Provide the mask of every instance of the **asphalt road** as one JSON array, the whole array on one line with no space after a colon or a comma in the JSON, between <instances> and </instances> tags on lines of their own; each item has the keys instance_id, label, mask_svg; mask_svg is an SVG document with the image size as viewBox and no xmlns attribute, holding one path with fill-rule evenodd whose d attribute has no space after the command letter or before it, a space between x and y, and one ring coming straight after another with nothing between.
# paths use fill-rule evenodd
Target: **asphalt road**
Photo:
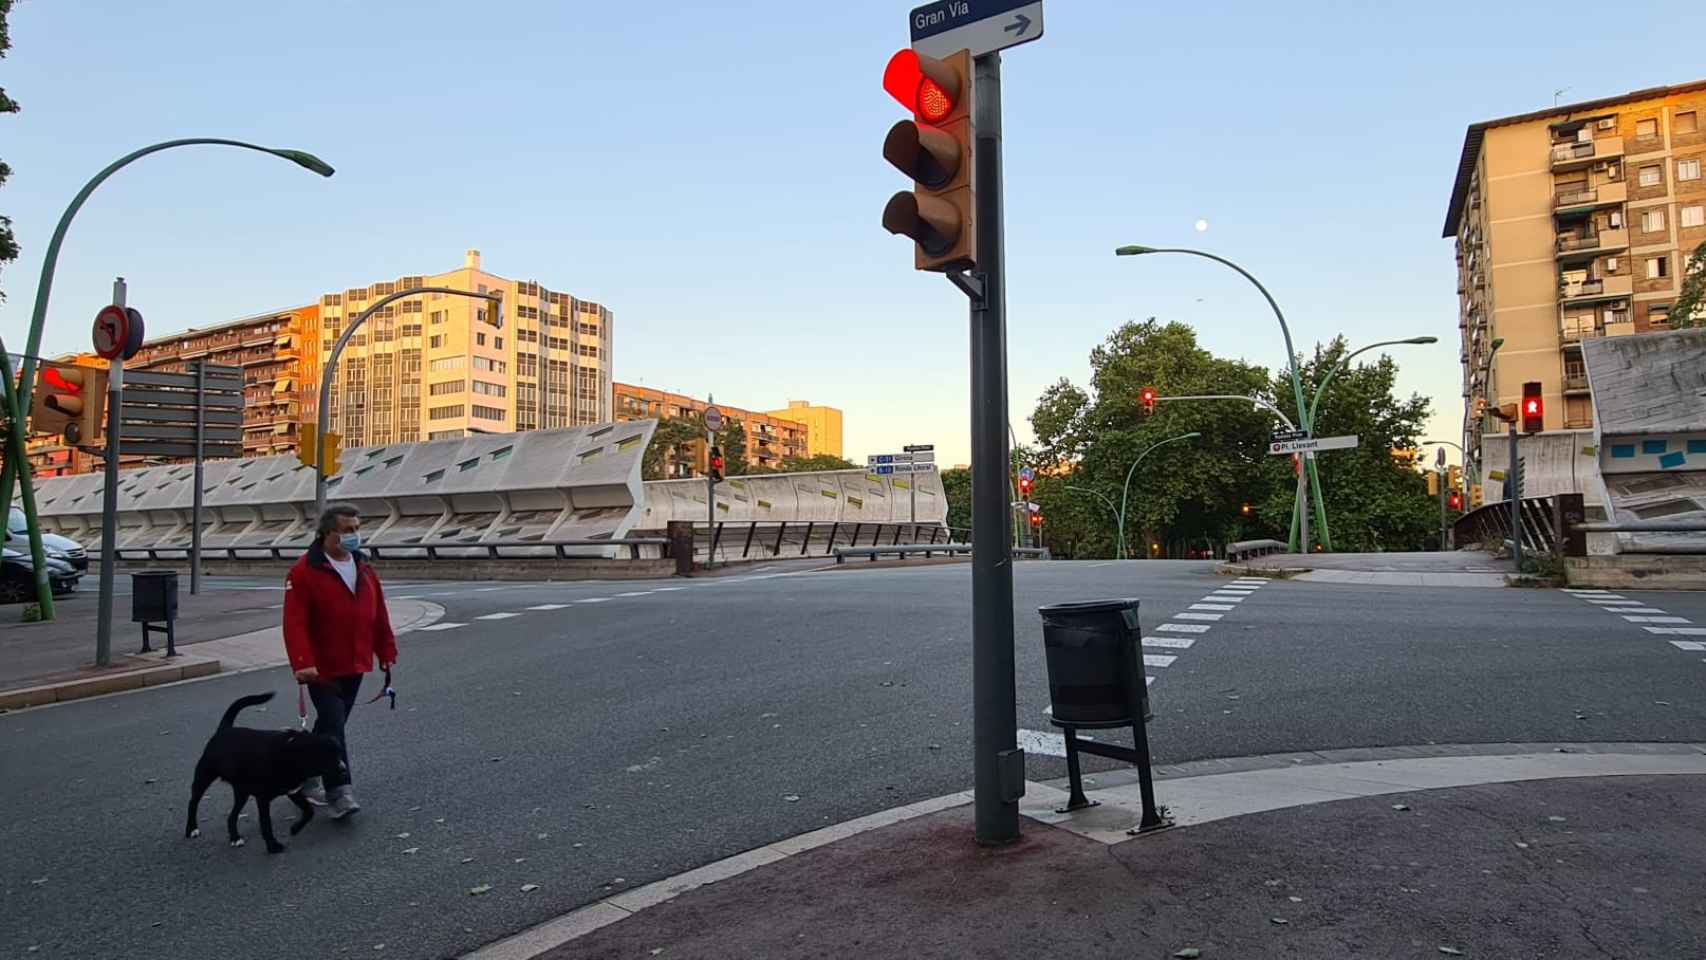
<instances>
[{"instance_id":1,"label":"asphalt road","mask_svg":"<svg viewBox=\"0 0 1706 960\"><path fill-rule=\"evenodd\" d=\"M219 828L230 794L217 786L202 805L203 836L181 839L189 771L221 711L237 695L274 689L280 698L243 718L251 726L293 723L296 690L282 668L0 716L0 851L0 952L43 957L454 956L603 896L820 826L967 787L970 776L969 567L959 566L793 573L786 567L715 579L617 584L389 584L388 592L444 604L443 629L403 637L396 711L360 706L352 722L352 764L365 811L347 825L320 819L277 858L262 853L252 815L242 823L251 845L229 849ZM1239 592L1202 562L1058 563L1017 565L1018 719L1035 745L1027 773L1034 780L1064 775L1064 763L1047 756L1046 687L1037 605L1110 596L1139 596L1145 632L1174 645L1148 651L1178 659L1152 667L1157 760L1431 742L1706 740L1706 651L1688 651L1597 604L1556 591L1395 588L1277 581ZM1624 594L1699 625L1706 622L1706 594Z\"/></svg>"}]
</instances>

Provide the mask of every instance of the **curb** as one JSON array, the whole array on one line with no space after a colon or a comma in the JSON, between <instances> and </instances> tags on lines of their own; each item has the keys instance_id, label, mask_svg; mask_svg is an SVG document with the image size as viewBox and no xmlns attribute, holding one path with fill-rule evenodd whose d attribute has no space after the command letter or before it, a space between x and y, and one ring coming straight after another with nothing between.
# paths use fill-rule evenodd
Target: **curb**
<instances>
[{"instance_id":1,"label":"curb","mask_svg":"<svg viewBox=\"0 0 1706 960\"><path fill-rule=\"evenodd\" d=\"M1174 775L1156 782L1179 787L1196 781L1216 794L1229 776L1302 773L1309 767L1323 767L1325 780L1343 786L1346 767L1396 765L1387 775L1396 776L1403 765L1462 759L1511 762L1512 770L1483 782L1518 782L1522 780L1606 776L1634 773L1706 774L1706 743L1628 743L1557 744L1550 753L1514 752L1542 744L1478 744L1356 749L1206 760L1166 767ZM702 887L849 837L973 802L973 792L963 791L891 809L763 846L593 903L463 955L458 960L529 960L609 925ZM1104 796L1103 805L1078 813L1091 822L1074 830L1068 825L1075 815L1053 815L1052 808L1067 796L1054 782L1027 781L1026 818L1109 844L1133 839L1123 832L1135 821L1135 812ZM1190 819L1166 832L1187 829L1195 823L1271 810L1387 793L1408 793L1465 785L1426 772L1411 783L1359 780L1357 793L1288 787L1281 802L1249 805L1251 809L1223 810L1210 817ZM1623 757L1640 769L1620 771L1606 768L1574 773L1531 769L1560 753L1604 758L1605 765ZM1114 771L1136 781L1136 771ZM1111 819L1113 827L1098 821Z\"/></svg>"},{"instance_id":2,"label":"curb","mask_svg":"<svg viewBox=\"0 0 1706 960\"><path fill-rule=\"evenodd\" d=\"M1220 563L1215 568L1215 572L1220 575L1265 577L1276 579L1289 579L1298 575L1312 572L1313 568L1299 567L1267 567L1243 564Z\"/></svg>"},{"instance_id":3,"label":"curb","mask_svg":"<svg viewBox=\"0 0 1706 960\"><path fill-rule=\"evenodd\" d=\"M221 662L216 659L181 653L170 663L59 682L14 689L0 692L0 710L15 710L127 691L216 675L221 672Z\"/></svg>"}]
</instances>

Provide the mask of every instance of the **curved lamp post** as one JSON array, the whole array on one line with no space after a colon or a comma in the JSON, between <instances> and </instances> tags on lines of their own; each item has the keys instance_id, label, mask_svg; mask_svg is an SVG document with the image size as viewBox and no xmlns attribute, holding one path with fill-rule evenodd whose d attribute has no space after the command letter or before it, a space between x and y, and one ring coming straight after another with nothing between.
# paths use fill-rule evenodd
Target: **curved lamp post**
<instances>
[{"instance_id":1,"label":"curved lamp post","mask_svg":"<svg viewBox=\"0 0 1706 960\"><path fill-rule=\"evenodd\" d=\"M324 177L333 176L334 168L309 152L285 148L271 148L241 141L219 138L186 138L162 142L141 148L116 160L98 173L80 189L62 215L52 235L44 256L18 380L21 391L33 390L35 372L57 260L64 238L75 215L97 187L118 170L147 155L176 147L198 145L232 146L267 153L290 161ZM10 378L6 377L4 385L5 403L14 428L9 431L7 465L0 473L0 514L6 513L10 506L14 473L19 477L23 500L31 529L36 530L34 498L27 469L27 448L24 438L24 417L28 412ZM41 605L45 618L52 619L51 592ZM32 549L35 567L41 571L44 562L39 550Z\"/></svg>"},{"instance_id":2,"label":"curved lamp post","mask_svg":"<svg viewBox=\"0 0 1706 960\"><path fill-rule=\"evenodd\" d=\"M1483 381L1483 393L1488 385L1486 380L1495 355L1504 343L1504 338L1495 338L1490 342L1488 355L1479 368ZM1466 406L1465 415L1465 442L1468 438L1470 415L1470 411ZM1469 472L1471 465L1467 454L1465 454L1464 467L1465 473ZM1477 422L1473 428L1484 433L1483 424ZM1474 468L1478 483L1480 478L1479 464ZM1477 453L1482 444L1476 443Z\"/></svg>"},{"instance_id":3,"label":"curved lamp post","mask_svg":"<svg viewBox=\"0 0 1706 960\"><path fill-rule=\"evenodd\" d=\"M348 341L378 309L395 300L434 293L489 300L494 306L494 311L501 309L501 292L482 293L443 287L417 287L387 295L377 300L353 319L334 344L323 367L317 411L317 430L314 442L322 448L315 451L315 518L324 512L327 497L328 479L325 474L324 444L329 422L329 407L330 391L338 360Z\"/></svg>"},{"instance_id":4,"label":"curved lamp post","mask_svg":"<svg viewBox=\"0 0 1706 960\"><path fill-rule=\"evenodd\" d=\"M1124 553L1124 538L1126 511L1129 494L1129 485L1137 467L1150 452L1164 445L1200 437L1200 432L1191 432L1153 443L1139 455L1128 470L1123 486L1118 517L1119 528L1118 543L1120 551Z\"/></svg>"},{"instance_id":5,"label":"curved lamp post","mask_svg":"<svg viewBox=\"0 0 1706 960\"><path fill-rule=\"evenodd\" d=\"M1103 502L1114 516L1118 525L1119 519L1119 512L1109 497L1091 488L1068 485L1064 489L1075 492L1086 493L1094 496ZM1123 531L1116 529L1116 544L1123 544ZM1122 559L1118 546L1116 546L1116 559Z\"/></svg>"},{"instance_id":6,"label":"curved lamp post","mask_svg":"<svg viewBox=\"0 0 1706 960\"><path fill-rule=\"evenodd\" d=\"M1322 379L1311 401L1306 419L1312 426L1327 388L1336 376L1350 365L1352 359L1362 353L1383 347L1398 345L1427 345L1437 343L1439 338L1432 336L1419 336L1410 338L1377 342L1365 346L1349 353ZM1331 552L1333 548L1325 512L1324 498L1317 468L1314 458L1305 456L1305 469L1309 472L1311 494L1320 530L1320 539L1326 551ZM1299 517L1295 507L1292 522L1292 537L1296 536Z\"/></svg>"},{"instance_id":7,"label":"curved lamp post","mask_svg":"<svg viewBox=\"0 0 1706 960\"><path fill-rule=\"evenodd\" d=\"M1288 366L1293 387L1297 412L1304 431L1312 433L1313 429L1305 403L1302 385L1297 363L1297 357L1287 322L1278 304L1266 288L1249 272L1234 262L1223 257L1203 251L1186 248L1155 248L1142 245L1125 245L1115 249L1116 256L1134 256L1161 253L1175 253L1195 256L1214 261L1235 270L1259 290L1273 311L1282 331L1287 351ZM1307 497L1305 472L1299 470L1295 512L1302 510ZM1301 552L1307 552L1307 542L1301 544ZM1307 540L1307 518L1305 514L1305 541Z\"/></svg>"}]
</instances>

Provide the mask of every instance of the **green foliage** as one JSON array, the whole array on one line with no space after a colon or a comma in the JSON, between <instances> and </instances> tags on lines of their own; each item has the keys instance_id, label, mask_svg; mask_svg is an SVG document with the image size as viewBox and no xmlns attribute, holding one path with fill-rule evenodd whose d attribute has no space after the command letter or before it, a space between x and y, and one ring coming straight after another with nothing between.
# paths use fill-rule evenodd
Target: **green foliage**
<instances>
[{"instance_id":1,"label":"green foliage","mask_svg":"<svg viewBox=\"0 0 1706 960\"><path fill-rule=\"evenodd\" d=\"M1032 499L1043 506L1049 547L1063 557L1112 557L1118 540L1117 513L1125 500L1125 538L1129 556L1142 556L1149 543L1199 545L1288 535L1296 485L1291 459L1266 453L1276 423L1269 412L1239 401L1161 401L1152 417L1143 416L1139 393L1152 386L1161 397L1214 394L1260 397L1283 408L1297 421L1289 371L1274 372L1243 361L1216 357L1200 346L1192 329L1181 323L1160 324L1153 319L1124 324L1092 351L1088 389L1061 380L1044 392L1031 419L1039 448L1026 454L1039 473ZM1396 366L1386 360L1339 372L1319 409L1316 436L1356 433L1360 448L1323 454L1318 462L1336 549L1421 550L1437 537L1437 503L1426 498L1422 476L1390 460L1391 447L1413 445L1428 410L1425 398L1400 401L1391 394ZM1306 396L1345 356L1344 342L1334 341L1301 366ZM1158 442L1192 432L1202 437L1155 447Z\"/></svg>"},{"instance_id":2,"label":"green foliage","mask_svg":"<svg viewBox=\"0 0 1706 960\"><path fill-rule=\"evenodd\" d=\"M668 478L667 465L670 452L703 439L705 431L702 420L695 417L683 418L661 418L650 442L642 458L642 477L646 480L660 480Z\"/></svg>"},{"instance_id":3,"label":"green foliage","mask_svg":"<svg viewBox=\"0 0 1706 960\"><path fill-rule=\"evenodd\" d=\"M1681 291L1669 314L1669 322L1673 329L1689 328L1699 324L1706 324L1706 240L1693 251L1684 270Z\"/></svg>"},{"instance_id":4,"label":"green foliage","mask_svg":"<svg viewBox=\"0 0 1706 960\"><path fill-rule=\"evenodd\" d=\"M782 463L782 472L815 472L852 469L857 469L857 465L851 461L829 454L818 454L807 457L786 458Z\"/></svg>"},{"instance_id":5,"label":"green foliage","mask_svg":"<svg viewBox=\"0 0 1706 960\"><path fill-rule=\"evenodd\" d=\"M17 259L20 251L13 232L11 218L0 214L0 267ZM14 0L0 0L0 60L4 58L11 45L9 35L8 20ZM10 114L19 112L19 104L8 96L4 89L0 87L0 114ZM4 161L0 161L0 186L4 186L12 171ZM4 293L0 291L0 301L5 301Z\"/></svg>"},{"instance_id":6,"label":"green foliage","mask_svg":"<svg viewBox=\"0 0 1706 960\"><path fill-rule=\"evenodd\" d=\"M947 525L953 530L970 529L972 516L970 469L958 468L941 471L941 479L948 505Z\"/></svg>"},{"instance_id":7,"label":"green foliage","mask_svg":"<svg viewBox=\"0 0 1706 960\"><path fill-rule=\"evenodd\" d=\"M726 476L736 476L748 474L746 435L744 422L732 417L725 417L723 425L717 436L717 442L724 456Z\"/></svg>"}]
</instances>

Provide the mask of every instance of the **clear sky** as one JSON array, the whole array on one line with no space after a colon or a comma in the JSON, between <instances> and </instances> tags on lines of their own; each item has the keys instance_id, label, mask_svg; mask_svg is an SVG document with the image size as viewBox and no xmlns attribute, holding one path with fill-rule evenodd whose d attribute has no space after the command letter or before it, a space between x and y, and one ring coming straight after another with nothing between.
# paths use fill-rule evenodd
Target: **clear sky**
<instances>
[{"instance_id":1,"label":"clear sky","mask_svg":"<svg viewBox=\"0 0 1706 960\"><path fill-rule=\"evenodd\" d=\"M61 209L90 174L137 145L180 136L221 136L313 150L339 169L329 181L258 153L202 148L150 157L107 183L78 217L60 260L44 353L88 348L90 322L120 274L155 335L310 301L324 291L458 266L464 248L481 248L486 269L599 301L615 311L615 377L761 409L799 398L844 408L850 457L933 440L944 464L967 460L969 411L966 303L944 279L911 270L911 244L879 228L881 207L905 183L879 156L883 135L902 112L879 88L884 62L907 42L906 3L593 3L557 0L299 2L20 0L0 81L24 111L0 120L0 153L16 172L0 196L25 252L0 278L0 335L21 351L43 250ZM1706 24L1698 3L1499 2L1406 4L1183 4L1048 0L1045 38L1007 54L1004 69L1012 420L1023 440L1038 393L1061 375L1083 382L1089 350L1120 322L1152 316L1191 323L1211 350L1274 366L1285 359L1277 328L1261 299L1230 270L1186 258L1114 259L1117 244L1198 245L1240 261L1268 284L1290 317L1300 348L1342 332L1354 343L1434 333L1440 345L1402 348L1400 386L1435 398L1433 433L1456 440L1461 413L1452 245L1439 235L1466 124L1571 101L1700 78L1706 62L1683 52Z\"/></svg>"}]
</instances>

